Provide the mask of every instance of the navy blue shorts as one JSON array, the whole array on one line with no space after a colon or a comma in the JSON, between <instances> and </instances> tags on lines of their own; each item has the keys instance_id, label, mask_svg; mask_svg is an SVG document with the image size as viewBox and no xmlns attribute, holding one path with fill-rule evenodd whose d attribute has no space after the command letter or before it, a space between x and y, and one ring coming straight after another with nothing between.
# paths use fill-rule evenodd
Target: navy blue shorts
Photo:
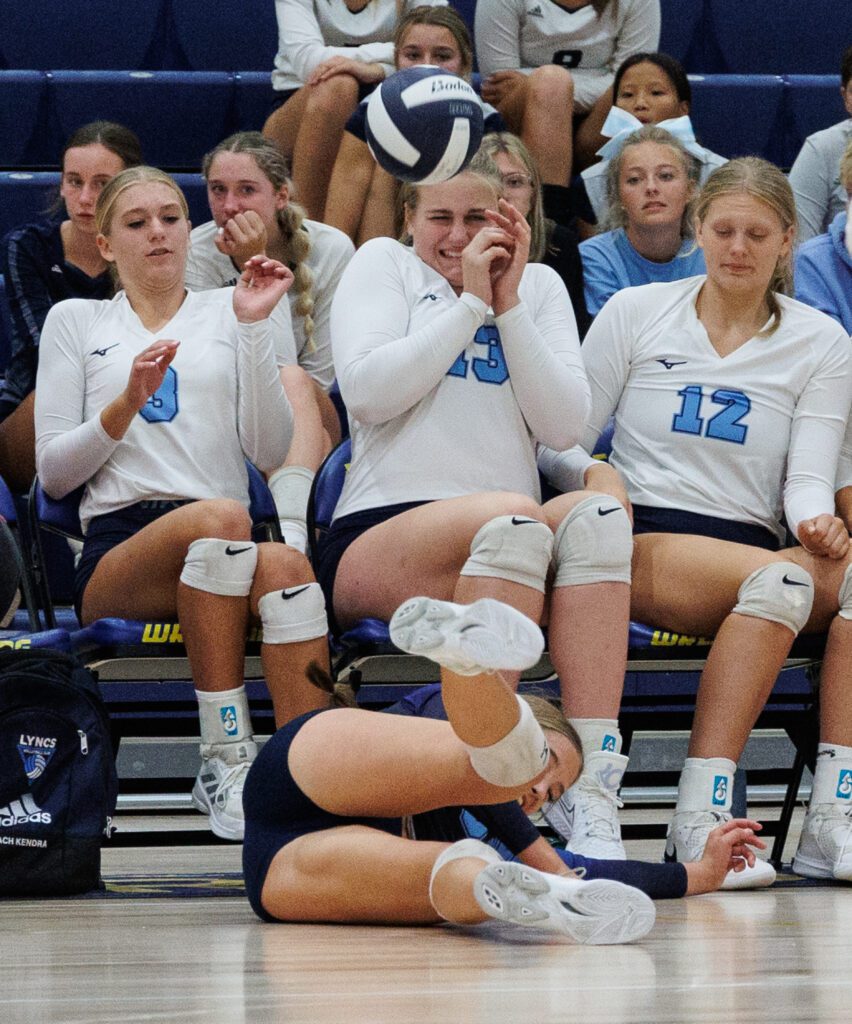
<instances>
[{"instance_id":1,"label":"navy blue shorts","mask_svg":"<svg viewBox=\"0 0 852 1024\"><path fill-rule=\"evenodd\" d=\"M74 607L79 620L84 592L100 560L106 553L140 531L144 527L168 512L189 503L190 500L145 501L95 517L90 521L84 541L82 555L75 571L74 590Z\"/></svg>"},{"instance_id":2,"label":"navy blue shorts","mask_svg":"<svg viewBox=\"0 0 852 1024\"><path fill-rule=\"evenodd\" d=\"M369 529L411 509L430 503L428 500L396 504L384 507L359 511L334 520L328 532L319 539L317 561L314 567L315 574L324 594L330 623L333 632L338 634L340 630L333 614L333 600L334 584L340 561L349 545Z\"/></svg>"},{"instance_id":3,"label":"navy blue shorts","mask_svg":"<svg viewBox=\"0 0 852 1024\"><path fill-rule=\"evenodd\" d=\"M243 794L245 833L243 848L243 869L247 896L254 912L265 921L277 921L261 905L261 895L270 864L279 850L300 836L337 827L356 824L364 825L395 835L402 835L402 818L373 818L338 816L322 809L307 797L292 778L288 762L290 745L304 723L324 710L302 714L277 731L263 747L252 765L246 778Z\"/></svg>"},{"instance_id":4,"label":"navy blue shorts","mask_svg":"<svg viewBox=\"0 0 852 1024\"><path fill-rule=\"evenodd\" d=\"M739 522L675 509L638 505L633 505L634 525L633 534L655 533L691 534L738 543L775 551L781 546L775 534L758 525Z\"/></svg>"}]
</instances>

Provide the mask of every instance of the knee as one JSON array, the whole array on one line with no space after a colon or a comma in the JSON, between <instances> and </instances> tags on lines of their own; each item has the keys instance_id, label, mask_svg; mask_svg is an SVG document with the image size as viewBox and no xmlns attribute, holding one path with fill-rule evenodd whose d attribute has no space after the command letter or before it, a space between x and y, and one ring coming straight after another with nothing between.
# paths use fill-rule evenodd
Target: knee
<instances>
[{"instance_id":1,"label":"knee","mask_svg":"<svg viewBox=\"0 0 852 1024\"><path fill-rule=\"evenodd\" d=\"M785 626L797 635L808 621L813 606L814 590L812 577L804 568L791 561L769 562L751 573L742 583L738 592L738 601L732 611L736 613L778 623Z\"/></svg>"},{"instance_id":2,"label":"knee","mask_svg":"<svg viewBox=\"0 0 852 1024\"><path fill-rule=\"evenodd\" d=\"M574 86L573 79L569 71L557 65L548 64L535 69L529 77L528 96L528 101L540 105L549 105L554 103L565 104L573 104Z\"/></svg>"},{"instance_id":3,"label":"knee","mask_svg":"<svg viewBox=\"0 0 852 1024\"><path fill-rule=\"evenodd\" d=\"M495 516L487 520L474 536L471 542L469 555L461 570L461 576L488 577L518 583L543 593L548 570L552 555L554 536L549 526L541 521L542 509L533 503L536 515L528 515L522 510Z\"/></svg>"},{"instance_id":4,"label":"knee","mask_svg":"<svg viewBox=\"0 0 852 1024\"><path fill-rule=\"evenodd\" d=\"M280 543L263 543L258 545L258 556L255 574L255 590L260 595L273 591L314 582L315 578L307 557L296 549Z\"/></svg>"},{"instance_id":5,"label":"knee","mask_svg":"<svg viewBox=\"0 0 852 1024\"><path fill-rule=\"evenodd\" d=\"M307 104L307 111L313 114L340 119L344 113L347 118L356 105L358 96L358 81L349 74L339 74L325 80L311 88Z\"/></svg>"},{"instance_id":6,"label":"knee","mask_svg":"<svg viewBox=\"0 0 852 1024\"><path fill-rule=\"evenodd\" d=\"M615 582L630 584L633 543L631 524L624 508L617 500L606 495L595 494L582 499L565 517L557 527L554 538L555 586L566 586Z\"/></svg>"},{"instance_id":7,"label":"knee","mask_svg":"<svg viewBox=\"0 0 852 1024\"><path fill-rule=\"evenodd\" d=\"M328 626L324 596L304 555L280 544L260 544L258 548L258 563L252 595L252 611L262 620L263 640L265 644L282 644L312 640L327 636Z\"/></svg>"},{"instance_id":8,"label":"knee","mask_svg":"<svg viewBox=\"0 0 852 1024\"><path fill-rule=\"evenodd\" d=\"M232 499L211 499L195 502L192 507L194 514L192 531L195 538L214 537L226 540L242 540L251 538L252 524L248 509L239 502Z\"/></svg>"}]
</instances>

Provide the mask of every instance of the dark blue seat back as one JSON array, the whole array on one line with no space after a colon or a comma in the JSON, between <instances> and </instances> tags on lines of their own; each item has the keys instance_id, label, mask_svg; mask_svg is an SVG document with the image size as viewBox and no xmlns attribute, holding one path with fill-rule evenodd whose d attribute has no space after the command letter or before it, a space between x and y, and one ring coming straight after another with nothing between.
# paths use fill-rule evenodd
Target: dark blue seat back
<instances>
[{"instance_id":1,"label":"dark blue seat back","mask_svg":"<svg viewBox=\"0 0 852 1024\"><path fill-rule=\"evenodd\" d=\"M278 44L278 32L274 2L267 0L172 0L171 9L173 37L173 45L180 50L191 70L254 70L266 72L268 82Z\"/></svg>"},{"instance_id":2,"label":"dark blue seat back","mask_svg":"<svg viewBox=\"0 0 852 1024\"><path fill-rule=\"evenodd\" d=\"M848 115L841 100L839 75L785 75L785 108L786 142L785 159L781 166L791 166L806 138L813 133L824 129L845 119Z\"/></svg>"},{"instance_id":3,"label":"dark blue seat back","mask_svg":"<svg viewBox=\"0 0 852 1024\"><path fill-rule=\"evenodd\" d=\"M759 155L776 162L783 154L784 123L783 118L784 82L780 77L772 75L707 75L691 77L693 96L691 118L700 143L711 150L724 156Z\"/></svg>"},{"instance_id":4,"label":"dark blue seat back","mask_svg":"<svg viewBox=\"0 0 852 1024\"><path fill-rule=\"evenodd\" d=\"M178 172L172 175L186 197L189 210L189 216L192 226L196 227L210 220L211 216L207 195L206 181L200 173L192 173Z\"/></svg>"},{"instance_id":5,"label":"dark blue seat back","mask_svg":"<svg viewBox=\"0 0 852 1024\"><path fill-rule=\"evenodd\" d=\"M348 437L340 443L328 456L316 474L309 502L309 536L313 538L316 530L322 532L327 531L330 526L343 485L351 458L351 441Z\"/></svg>"},{"instance_id":6,"label":"dark blue seat back","mask_svg":"<svg viewBox=\"0 0 852 1024\"><path fill-rule=\"evenodd\" d=\"M234 77L226 72L180 72L62 71L52 74L50 82L50 95L55 121L53 160L58 164L62 143L73 131L96 116L121 123L135 131L141 140L146 162L167 169L198 169L203 155L231 132Z\"/></svg>"},{"instance_id":7,"label":"dark blue seat back","mask_svg":"<svg viewBox=\"0 0 852 1024\"><path fill-rule=\"evenodd\" d=\"M42 71L32 70L0 70L0 160L4 166L40 165L45 160L48 147L46 138L47 116L47 77Z\"/></svg>"},{"instance_id":8,"label":"dark blue seat back","mask_svg":"<svg viewBox=\"0 0 852 1024\"><path fill-rule=\"evenodd\" d=\"M3 3L0 7L0 55L6 67L38 69L89 68L137 69L158 67L163 44L163 29L167 0L136 0L118 4L113 0L86 0L80 3L69 0L27 0L23 3Z\"/></svg>"},{"instance_id":9,"label":"dark blue seat back","mask_svg":"<svg viewBox=\"0 0 852 1024\"><path fill-rule=\"evenodd\" d=\"M0 171L0 238L10 231L31 222L46 220L50 215L50 207L59 194L60 174L56 171L31 172L27 171Z\"/></svg>"}]
</instances>

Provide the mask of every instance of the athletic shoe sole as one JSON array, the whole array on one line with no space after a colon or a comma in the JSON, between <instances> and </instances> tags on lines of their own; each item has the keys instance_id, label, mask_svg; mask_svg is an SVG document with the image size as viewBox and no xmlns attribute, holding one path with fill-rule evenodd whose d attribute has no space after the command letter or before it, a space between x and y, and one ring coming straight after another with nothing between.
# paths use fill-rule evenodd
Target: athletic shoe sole
<instances>
[{"instance_id":1,"label":"athletic shoe sole","mask_svg":"<svg viewBox=\"0 0 852 1024\"><path fill-rule=\"evenodd\" d=\"M615 881L597 880L587 882L547 875L517 863L506 862L489 866L479 873L474 883L475 899L484 912L498 920L524 926L538 927L563 934L582 944L621 944L639 940L650 931L655 921L656 913L653 901L640 890Z\"/></svg>"},{"instance_id":2,"label":"athletic shoe sole","mask_svg":"<svg viewBox=\"0 0 852 1024\"><path fill-rule=\"evenodd\" d=\"M462 605L417 596L397 608L390 622L390 636L396 646L406 652L425 656L459 674L473 675L484 671L525 669L537 663L543 651L544 639L539 626L522 613L507 605L493 599L482 599L470 605Z\"/></svg>"}]
</instances>

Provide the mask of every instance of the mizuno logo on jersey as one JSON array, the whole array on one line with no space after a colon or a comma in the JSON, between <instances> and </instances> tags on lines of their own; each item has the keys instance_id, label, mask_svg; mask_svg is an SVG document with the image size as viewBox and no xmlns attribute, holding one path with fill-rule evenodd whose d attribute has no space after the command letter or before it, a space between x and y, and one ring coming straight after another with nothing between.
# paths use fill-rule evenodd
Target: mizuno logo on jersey
<instances>
[{"instance_id":1,"label":"mizuno logo on jersey","mask_svg":"<svg viewBox=\"0 0 852 1024\"><path fill-rule=\"evenodd\" d=\"M59 265L55 264L51 267L51 272L56 273L61 275L63 272L62 268Z\"/></svg>"},{"instance_id":2,"label":"mizuno logo on jersey","mask_svg":"<svg viewBox=\"0 0 852 1024\"><path fill-rule=\"evenodd\" d=\"M686 365L687 361L673 361L663 358L655 360L669 370L676 366L682 365Z\"/></svg>"},{"instance_id":3,"label":"mizuno logo on jersey","mask_svg":"<svg viewBox=\"0 0 852 1024\"><path fill-rule=\"evenodd\" d=\"M114 343L114 344L104 348L94 350L89 354L93 355L97 355L102 357L106 355L106 353L116 347L118 347L119 343Z\"/></svg>"},{"instance_id":4,"label":"mizuno logo on jersey","mask_svg":"<svg viewBox=\"0 0 852 1024\"><path fill-rule=\"evenodd\" d=\"M428 300L434 301L438 301L438 296L432 293L428 293L422 297L421 301Z\"/></svg>"},{"instance_id":5,"label":"mizuno logo on jersey","mask_svg":"<svg viewBox=\"0 0 852 1024\"><path fill-rule=\"evenodd\" d=\"M8 828L20 824L51 824L52 818L50 812L43 811L36 803L30 793L26 793L14 800L4 807L0 807L0 828Z\"/></svg>"},{"instance_id":6,"label":"mizuno logo on jersey","mask_svg":"<svg viewBox=\"0 0 852 1024\"><path fill-rule=\"evenodd\" d=\"M537 17L541 18L544 16L542 9L540 5L536 5L536 6L527 11L527 17Z\"/></svg>"}]
</instances>

